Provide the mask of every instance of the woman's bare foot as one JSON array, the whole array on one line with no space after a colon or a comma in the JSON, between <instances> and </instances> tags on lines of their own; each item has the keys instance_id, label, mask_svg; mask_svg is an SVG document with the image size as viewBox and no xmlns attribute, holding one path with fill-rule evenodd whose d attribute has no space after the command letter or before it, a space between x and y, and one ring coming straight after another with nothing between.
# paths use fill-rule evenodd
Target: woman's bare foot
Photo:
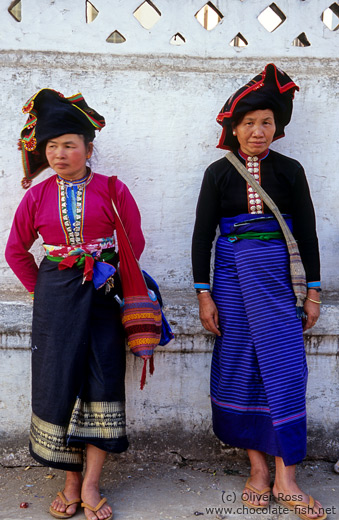
<instances>
[{"instance_id":1,"label":"woman's bare foot","mask_svg":"<svg viewBox=\"0 0 339 520\"><path fill-rule=\"evenodd\" d=\"M102 499L100 495L98 486L87 482L85 477L82 488L81 493L82 502L90 505L94 508L99 504ZM111 517L112 513L111 507L105 502L100 509L95 513L87 508L84 508L85 517L89 520L104 520Z\"/></svg>"},{"instance_id":2,"label":"woman's bare foot","mask_svg":"<svg viewBox=\"0 0 339 520\"><path fill-rule=\"evenodd\" d=\"M276 482L273 487L273 493L274 497L282 503L284 500L289 502L293 501L298 502L304 502L305 504L309 504L309 495L303 492L296 483L292 483L287 487L282 485L278 486ZM316 519L324 515L324 509L319 501L315 500L313 508L309 507L309 508L304 507L299 510L305 514L307 518Z\"/></svg>"},{"instance_id":3,"label":"woman's bare foot","mask_svg":"<svg viewBox=\"0 0 339 520\"><path fill-rule=\"evenodd\" d=\"M243 501L258 508L258 506L267 507L270 499L270 491L268 490L270 483L270 476L265 453L256 450L248 449L247 451L251 465L251 469L250 476L245 486L243 493L241 497ZM254 487L256 491L251 490L248 486ZM264 493L260 493L264 490Z\"/></svg>"},{"instance_id":4,"label":"woman's bare foot","mask_svg":"<svg viewBox=\"0 0 339 520\"><path fill-rule=\"evenodd\" d=\"M66 480L64 489L63 494L67 502L79 499L80 498L82 481L82 474L79 472L66 472ZM75 513L78 506L76 503L71 505L67 507L58 495L55 500L51 504L51 506L55 511L72 515Z\"/></svg>"},{"instance_id":5,"label":"woman's bare foot","mask_svg":"<svg viewBox=\"0 0 339 520\"><path fill-rule=\"evenodd\" d=\"M264 474L262 472L258 473L252 473L251 471L251 475L247 482L242 495L242 499L247 502L255 506L267 507L269 503L270 497L270 477L268 472ZM246 486L249 485L257 490L255 491ZM264 493L261 492L264 491Z\"/></svg>"},{"instance_id":6,"label":"woman's bare foot","mask_svg":"<svg viewBox=\"0 0 339 520\"><path fill-rule=\"evenodd\" d=\"M273 494L276 498L276 499L282 503L287 502L302 502L306 504L310 504L310 497L300 489L296 481L296 465L285 466L282 457L276 457L276 469L275 482L273 488ZM327 515L324 514L324 510L319 502L315 501L313 506L305 506L299 509L299 513L301 513L309 519L326 518ZM298 509L296 506L295 511L298 515ZM292 507L293 503L288 506L286 503L287 507Z\"/></svg>"}]
</instances>

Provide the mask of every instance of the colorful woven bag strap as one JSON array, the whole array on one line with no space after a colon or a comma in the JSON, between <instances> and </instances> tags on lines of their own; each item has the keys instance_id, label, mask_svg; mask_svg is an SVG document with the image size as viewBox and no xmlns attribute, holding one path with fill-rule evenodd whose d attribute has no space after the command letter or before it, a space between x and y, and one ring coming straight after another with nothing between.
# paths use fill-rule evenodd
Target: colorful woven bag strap
<instances>
[{"instance_id":1,"label":"colorful woven bag strap","mask_svg":"<svg viewBox=\"0 0 339 520\"><path fill-rule=\"evenodd\" d=\"M116 176L109 177L109 192L111 197L114 214L118 246L121 280L124 297L135 296L144 296L148 295L148 290L142 273L138 261L135 256L133 249L117 208L118 202L116 188Z\"/></svg>"},{"instance_id":2,"label":"colorful woven bag strap","mask_svg":"<svg viewBox=\"0 0 339 520\"><path fill-rule=\"evenodd\" d=\"M277 220L284 235L290 258L290 272L293 289L297 300L296 305L298 309L297 314L301 317L303 305L306 298L307 292L306 277L304 269L297 244L286 222L275 203L262 187L234 154L231 152L225 155L226 159L234 166L239 173L253 189L257 192L259 196L272 212Z\"/></svg>"},{"instance_id":3,"label":"colorful woven bag strap","mask_svg":"<svg viewBox=\"0 0 339 520\"><path fill-rule=\"evenodd\" d=\"M140 385L142 390L146 380L146 374L147 360L149 359L150 374L154 372L153 350L159 344L161 337L161 320L162 316L159 302L157 300L153 301L149 298L148 289L137 259L117 209L116 175L109 178L109 191L111 198L114 215L118 247L118 251L120 267L120 276L125 304L123 308L123 323L127 338L128 343L133 353L144 360ZM154 319L158 320L157 326L159 330L156 335L152 333L152 323L146 325L147 329L147 341L142 350L139 336L137 339L138 345L134 347L131 337L131 330L135 322L136 310L139 300L143 306L147 305L149 313L153 315ZM128 326L128 319L131 314L131 326ZM149 336L153 334L154 338ZM133 310L132 314L130 308Z\"/></svg>"},{"instance_id":4,"label":"colorful woven bag strap","mask_svg":"<svg viewBox=\"0 0 339 520\"><path fill-rule=\"evenodd\" d=\"M108 180L109 192L111 199L114 203L116 207L117 205L117 201L116 186L117 176L110 176Z\"/></svg>"}]
</instances>

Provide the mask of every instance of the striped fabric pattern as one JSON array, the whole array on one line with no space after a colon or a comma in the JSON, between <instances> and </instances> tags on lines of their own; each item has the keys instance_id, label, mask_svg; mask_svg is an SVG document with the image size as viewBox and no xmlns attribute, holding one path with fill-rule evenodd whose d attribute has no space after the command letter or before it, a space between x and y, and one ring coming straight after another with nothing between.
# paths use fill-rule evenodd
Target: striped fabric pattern
<instances>
[{"instance_id":1,"label":"striped fabric pattern","mask_svg":"<svg viewBox=\"0 0 339 520\"><path fill-rule=\"evenodd\" d=\"M129 347L135 355L148 359L152 357L154 348L159 344L161 338L162 322L162 318L160 306L157 300L153 300L148 296L135 296L133 297L125 297L124 302L122 316L122 323L124 327Z\"/></svg>"},{"instance_id":2,"label":"striped fabric pattern","mask_svg":"<svg viewBox=\"0 0 339 520\"><path fill-rule=\"evenodd\" d=\"M302 333L302 322L296 317L294 296L289 270L289 257L284 239L274 239L267 241L243 239L232 243L224 236L220 236L217 242L213 291L213 297L218 309L222 336L216 339L212 362L211 377L211 394L214 432L223 442L239 447L259 450L283 458L286 465L294 464L301 461L305 455L306 445L306 418L305 399L307 368ZM277 223L260 215L245 215L236 217L237 223L249 217L252 223L244 225L244 231L274 231ZM233 232L233 219L223 218L220 227L223 234ZM241 227L236 228L238 235Z\"/></svg>"}]
</instances>

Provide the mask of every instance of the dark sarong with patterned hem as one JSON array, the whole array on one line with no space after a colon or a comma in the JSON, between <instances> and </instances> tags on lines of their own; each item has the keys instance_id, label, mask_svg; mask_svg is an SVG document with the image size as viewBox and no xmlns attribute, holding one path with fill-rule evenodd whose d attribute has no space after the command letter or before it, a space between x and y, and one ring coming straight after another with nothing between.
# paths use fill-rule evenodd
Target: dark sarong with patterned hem
<instances>
[{"instance_id":1,"label":"dark sarong with patterned hem","mask_svg":"<svg viewBox=\"0 0 339 520\"><path fill-rule=\"evenodd\" d=\"M125 451L128 446L125 428L125 339L120 317L120 308L114 297L115 289L105 295L105 287L96 291L92 282L83 283L83 272L76 266L62 271L58 270L58 264L45 258L41 263L35 293L32 338L32 416L30 439L30 452L36 460L51 467L72 471L82 471L83 450L86 444L91 444L105 451L119 453Z\"/></svg>"},{"instance_id":2,"label":"dark sarong with patterned hem","mask_svg":"<svg viewBox=\"0 0 339 520\"><path fill-rule=\"evenodd\" d=\"M247 232L257 232L261 233L279 231L279 225L274 218L263 215L244 214L233 218L222 218L220 224L221 235L217 240L213 292L213 297L218 309L222 336L216 339L211 368L211 394L214 432L223 442L237 447L257 450L283 458L285 465L291 465L300 462L306 454L306 420L305 397L307 377L307 367L302 332L302 322L296 315L295 298L291 284L288 253L284 239L259 240L255 239L241 239L231 242L226 235L233 234L238 236ZM286 218L290 228L292 219Z\"/></svg>"}]
</instances>

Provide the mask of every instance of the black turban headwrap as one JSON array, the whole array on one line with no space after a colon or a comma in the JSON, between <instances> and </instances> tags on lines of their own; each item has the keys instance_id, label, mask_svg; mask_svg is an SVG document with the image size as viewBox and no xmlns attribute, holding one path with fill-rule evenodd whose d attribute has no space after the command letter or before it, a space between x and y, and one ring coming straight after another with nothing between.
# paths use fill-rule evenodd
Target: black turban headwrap
<instances>
[{"instance_id":1,"label":"black turban headwrap","mask_svg":"<svg viewBox=\"0 0 339 520\"><path fill-rule=\"evenodd\" d=\"M105 119L93 109L89 107L81 93L75 95L70 97L65 97L60 93L51 89L46 88L39 91L29 99L22 109L23 113L29 113L27 121L21 133L21 138L19 141L19 148L22 152L23 167L25 176L22 182L22 186L27 189L30 185L32 180L48 166L44 154L39 151L39 146L52 138L60 136L64 134L82 134L91 141L95 138L95 130L101 130L105 125Z\"/></svg>"},{"instance_id":2,"label":"black turban headwrap","mask_svg":"<svg viewBox=\"0 0 339 520\"><path fill-rule=\"evenodd\" d=\"M273 110L276 126L276 130L273 140L276 140L284 136L284 128L290 121L292 113L294 93L299 88L286 73L276 67L276 66L270 62L260 74L256 76L249 82L238 90L228 99L217 117L217 122L224 127L219 143L217 147L229 150L236 150L240 146L237 137L233 135L232 123L250 111L269 109Z\"/></svg>"}]
</instances>

